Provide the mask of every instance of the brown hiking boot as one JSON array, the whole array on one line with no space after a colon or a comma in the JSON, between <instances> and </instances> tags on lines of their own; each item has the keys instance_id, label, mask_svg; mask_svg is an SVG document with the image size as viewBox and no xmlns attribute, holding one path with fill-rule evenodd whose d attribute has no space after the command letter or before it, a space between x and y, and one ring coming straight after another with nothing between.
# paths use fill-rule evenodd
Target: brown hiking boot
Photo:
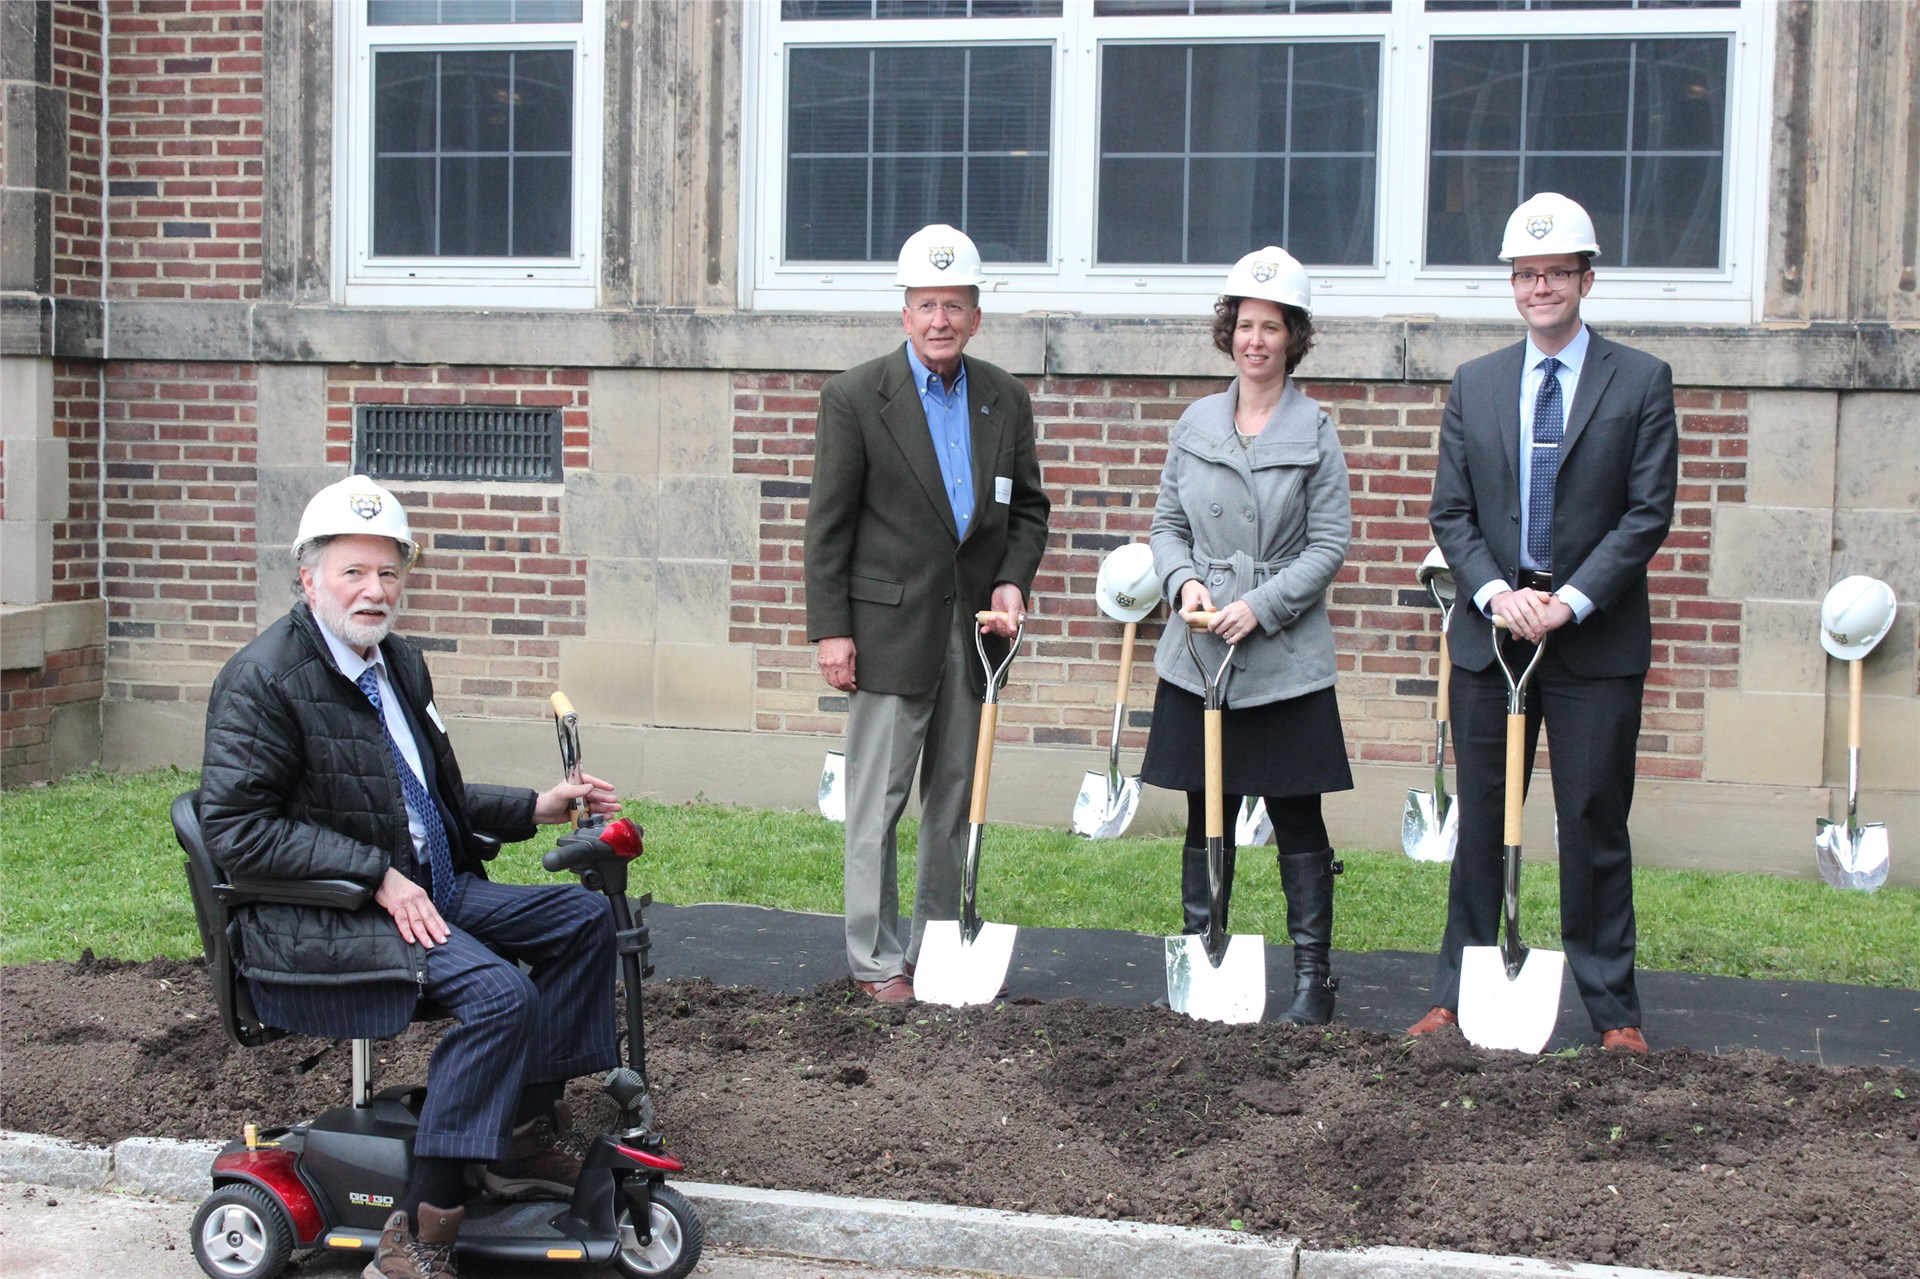
<instances>
[{"instance_id":1,"label":"brown hiking boot","mask_svg":"<svg viewBox=\"0 0 1920 1279\"><path fill-rule=\"evenodd\" d=\"M407 1212L398 1209L388 1217L374 1257L362 1271L362 1279L459 1279L454 1257L454 1244L465 1216L465 1207L447 1210L423 1203L418 1210L421 1224L418 1236L411 1231Z\"/></svg>"},{"instance_id":2,"label":"brown hiking boot","mask_svg":"<svg viewBox=\"0 0 1920 1279\"><path fill-rule=\"evenodd\" d=\"M564 1102L554 1107L560 1126L542 1115L515 1128L511 1135L507 1161L487 1166L482 1177L487 1193L506 1199L549 1197L570 1198L581 1172L582 1157L573 1151L582 1144L571 1129L571 1114Z\"/></svg>"}]
</instances>

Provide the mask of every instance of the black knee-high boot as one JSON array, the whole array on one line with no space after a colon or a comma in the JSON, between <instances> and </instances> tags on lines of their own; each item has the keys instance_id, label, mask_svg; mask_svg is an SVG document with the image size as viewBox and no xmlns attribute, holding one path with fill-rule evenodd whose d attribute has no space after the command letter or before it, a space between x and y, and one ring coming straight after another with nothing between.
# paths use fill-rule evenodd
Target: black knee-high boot
<instances>
[{"instance_id":1,"label":"black knee-high boot","mask_svg":"<svg viewBox=\"0 0 1920 1279\"><path fill-rule=\"evenodd\" d=\"M1182 876L1183 932L1187 934L1205 933L1209 922L1209 886L1207 852L1204 846L1196 847L1187 844L1182 851ZM1230 899L1236 849L1230 846L1223 849L1223 867L1222 927L1225 931L1227 910Z\"/></svg>"},{"instance_id":2,"label":"black knee-high boot","mask_svg":"<svg viewBox=\"0 0 1920 1279\"><path fill-rule=\"evenodd\" d=\"M1332 933L1334 877L1343 872L1343 864L1335 860L1331 847L1315 852L1277 855L1286 902L1288 927L1293 943L1294 999L1281 1020L1294 1025L1319 1025L1328 1023L1333 1017L1338 980L1331 973L1330 949Z\"/></svg>"}]
</instances>

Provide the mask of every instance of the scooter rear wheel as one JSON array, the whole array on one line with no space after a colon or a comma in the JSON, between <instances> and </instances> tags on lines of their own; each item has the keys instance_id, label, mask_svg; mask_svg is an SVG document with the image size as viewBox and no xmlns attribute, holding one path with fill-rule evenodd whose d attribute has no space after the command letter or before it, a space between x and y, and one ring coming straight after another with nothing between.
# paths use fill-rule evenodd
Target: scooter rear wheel
<instances>
[{"instance_id":1,"label":"scooter rear wheel","mask_svg":"<svg viewBox=\"0 0 1920 1279\"><path fill-rule=\"evenodd\" d=\"M281 1205L271 1194L251 1184L237 1183L218 1189L202 1203L192 1222L191 1235L195 1259L211 1279L270 1279L286 1266L293 1248L292 1228Z\"/></svg>"},{"instance_id":2,"label":"scooter rear wheel","mask_svg":"<svg viewBox=\"0 0 1920 1279\"><path fill-rule=\"evenodd\" d=\"M651 1196L651 1242L643 1248L634 1227L631 1206L622 1205L618 1221L620 1244L614 1260L624 1274L647 1279L681 1279L691 1273L698 1261L704 1246L704 1228L692 1204L679 1192L663 1184L655 1184Z\"/></svg>"}]
</instances>

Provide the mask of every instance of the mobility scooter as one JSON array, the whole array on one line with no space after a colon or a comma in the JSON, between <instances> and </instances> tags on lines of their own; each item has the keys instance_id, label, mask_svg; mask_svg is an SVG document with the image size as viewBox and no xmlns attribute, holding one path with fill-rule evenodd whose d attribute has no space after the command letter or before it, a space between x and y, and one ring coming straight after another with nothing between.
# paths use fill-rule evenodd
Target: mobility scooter
<instances>
[{"instance_id":1,"label":"mobility scooter","mask_svg":"<svg viewBox=\"0 0 1920 1279\"><path fill-rule=\"evenodd\" d=\"M665 1182L684 1165L664 1152L647 1080L641 982L651 971L643 912L651 897L627 898L628 866L643 850L642 831L631 820L588 820L576 809L573 829L542 857L545 870L578 875L584 886L607 895L613 912L626 1013L627 1064L610 1071L603 1084L617 1111L608 1131L592 1139L571 1200L504 1200L473 1194L455 1249L459 1258L610 1264L640 1279L681 1279L695 1269L705 1232L692 1203ZM370 1041L353 1040L351 1102L289 1127L248 1128L213 1160L211 1194L201 1203L190 1229L195 1258L210 1279L270 1279L286 1266L295 1250L375 1251L383 1225L408 1185L423 1085L372 1089ZM350 881L250 882L227 876L208 854L198 820L196 791L177 797L171 814L186 866L219 1014L230 1037L243 1047L256 1047L288 1033L260 1021L237 969L231 918L234 908L255 901L287 900L352 908L365 902L371 890ZM553 698L564 766L575 777L579 762L577 717L562 694ZM445 1014L423 1006L416 1021Z\"/></svg>"}]
</instances>

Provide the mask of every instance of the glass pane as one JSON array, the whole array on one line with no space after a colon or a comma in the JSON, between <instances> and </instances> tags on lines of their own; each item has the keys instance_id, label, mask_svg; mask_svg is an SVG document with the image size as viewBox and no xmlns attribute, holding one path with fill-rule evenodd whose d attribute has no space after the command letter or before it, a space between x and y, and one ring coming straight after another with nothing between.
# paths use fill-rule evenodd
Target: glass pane
<instances>
[{"instance_id":1,"label":"glass pane","mask_svg":"<svg viewBox=\"0 0 1920 1279\"><path fill-rule=\"evenodd\" d=\"M1190 137L1194 152L1214 151L1279 153L1287 150L1290 46L1271 44L1193 46ZM1170 103L1145 103L1165 110Z\"/></svg>"},{"instance_id":2,"label":"glass pane","mask_svg":"<svg viewBox=\"0 0 1920 1279\"><path fill-rule=\"evenodd\" d=\"M966 227L968 221L963 202L963 160L958 157L876 157L873 163L872 254L876 260L892 260L907 237L929 223L946 222Z\"/></svg>"},{"instance_id":3,"label":"glass pane","mask_svg":"<svg viewBox=\"0 0 1920 1279\"><path fill-rule=\"evenodd\" d=\"M367 21L370 26L407 25L460 25L510 23L578 23L582 21L582 0L367 0Z\"/></svg>"},{"instance_id":4,"label":"glass pane","mask_svg":"<svg viewBox=\"0 0 1920 1279\"><path fill-rule=\"evenodd\" d=\"M446 157L441 159L440 256L505 256L509 253L508 218L509 163L505 157Z\"/></svg>"},{"instance_id":5,"label":"glass pane","mask_svg":"<svg viewBox=\"0 0 1920 1279\"><path fill-rule=\"evenodd\" d=\"M1639 78L1635 97L1634 144L1635 150L1720 150L1724 145L1727 45L1725 39L1641 41L1635 47Z\"/></svg>"},{"instance_id":6,"label":"glass pane","mask_svg":"<svg viewBox=\"0 0 1920 1279\"><path fill-rule=\"evenodd\" d=\"M1050 50L1036 48L975 49L969 71L967 145L969 152L1048 152L1051 115Z\"/></svg>"},{"instance_id":7,"label":"glass pane","mask_svg":"<svg viewBox=\"0 0 1920 1279\"><path fill-rule=\"evenodd\" d=\"M1494 264L1506 219L1519 201L1519 161L1515 155L1432 157L1429 178L1426 262L1432 265L1463 265L1482 266Z\"/></svg>"},{"instance_id":8,"label":"glass pane","mask_svg":"<svg viewBox=\"0 0 1920 1279\"><path fill-rule=\"evenodd\" d=\"M1629 94L1628 43L1618 41L1572 40L1530 43L1525 145L1529 151L1624 150L1627 145L1627 106Z\"/></svg>"},{"instance_id":9,"label":"glass pane","mask_svg":"<svg viewBox=\"0 0 1920 1279\"><path fill-rule=\"evenodd\" d=\"M1606 157L1584 156L1528 156L1524 160L1522 183L1527 196L1540 191L1556 191L1582 204L1594 222L1597 241L1606 259L1618 265L1622 260L1622 234L1624 223L1626 165L1624 156Z\"/></svg>"},{"instance_id":10,"label":"glass pane","mask_svg":"<svg viewBox=\"0 0 1920 1279\"><path fill-rule=\"evenodd\" d=\"M376 156L398 152L434 152L436 131L436 55L431 53L380 53L375 55L374 83L373 142Z\"/></svg>"},{"instance_id":11,"label":"glass pane","mask_svg":"<svg viewBox=\"0 0 1920 1279\"><path fill-rule=\"evenodd\" d=\"M966 104L966 51L962 49L876 49L873 61L873 146L876 153L898 152L959 151L963 145Z\"/></svg>"},{"instance_id":12,"label":"glass pane","mask_svg":"<svg viewBox=\"0 0 1920 1279\"><path fill-rule=\"evenodd\" d=\"M1297 157L1290 164L1286 248L1302 262L1344 265L1366 265L1374 262L1375 168L1372 159ZM1246 242L1251 247L1265 243L1257 237Z\"/></svg>"},{"instance_id":13,"label":"glass pane","mask_svg":"<svg viewBox=\"0 0 1920 1279\"><path fill-rule=\"evenodd\" d=\"M968 163L967 231L986 261L1028 263L1046 261L1049 191L1049 164L1045 155L1014 157L976 157Z\"/></svg>"},{"instance_id":14,"label":"glass pane","mask_svg":"<svg viewBox=\"0 0 1920 1279\"><path fill-rule=\"evenodd\" d=\"M873 16L873 0L783 0L781 17L785 20L792 21L846 19L865 19Z\"/></svg>"},{"instance_id":15,"label":"glass pane","mask_svg":"<svg viewBox=\"0 0 1920 1279\"><path fill-rule=\"evenodd\" d=\"M865 153L868 139L870 51L863 49L832 49L798 48L791 50L788 125L790 154L799 155L826 153Z\"/></svg>"},{"instance_id":16,"label":"glass pane","mask_svg":"<svg viewBox=\"0 0 1920 1279\"><path fill-rule=\"evenodd\" d=\"M513 202L511 255L516 258L541 257L565 258L571 254L572 206L571 200L572 178L570 157L517 157L513 163Z\"/></svg>"},{"instance_id":17,"label":"glass pane","mask_svg":"<svg viewBox=\"0 0 1920 1279\"><path fill-rule=\"evenodd\" d=\"M1100 192L1098 222L1098 260L1103 263L1173 263L1181 261L1184 236L1183 211L1185 206L1182 159L1103 159L1100 168Z\"/></svg>"},{"instance_id":18,"label":"glass pane","mask_svg":"<svg viewBox=\"0 0 1920 1279\"><path fill-rule=\"evenodd\" d=\"M825 20L857 20L873 18L936 18L1061 16L1062 0L901 0L782 0L781 19L789 21Z\"/></svg>"},{"instance_id":19,"label":"glass pane","mask_svg":"<svg viewBox=\"0 0 1920 1279\"><path fill-rule=\"evenodd\" d=\"M514 55L513 97L513 149L517 152L547 152L572 153L573 54L566 50L523 51Z\"/></svg>"},{"instance_id":20,"label":"glass pane","mask_svg":"<svg viewBox=\"0 0 1920 1279\"><path fill-rule=\"evenodd\" d=\"M791 260L858 261L870 259L866 211L867 161L863 159L789 159L785 257Z\"/></svg>"},{"instance_id":21,"label":"glass pane","mask_svg":"<svg viewBox=\"0 0 1920 1279\"><path fill-rule=\"evenodd\" d=\"M1199 264L1231 264L1251 249L1266 244L1286 244L1285 214L1286 160L1195 159L1191 162L1190 177L1188 248L1184 261Z\"/></svg>"},{"instance_id":22,"label":"glass pane","mask_svg":"<svg viewBox=\"0 0 1920 1279\"><path fill-rule=\"evenodd\" d=\"M1434 151L1511 149L1519 146L1525 43L1516 41L1450 41L1436 41L1433 52L1433 88L1431 146Z\"/></svg>"},{"instance_id":23,"label":"glass pane","mask_svg":"<svg viewBox=\"0 0 1920 1279\"><path fill-rule=\"evenodd\" d=\"M436 193L435 183L436 161L430 156L417 158L375 159L373 173L373 253L378 256L431 256L435 251L434 236Z\"/></svg>"},{"instance_id":24,"label":"glass pane","mask_svg":"<svg viewBox=\"0 0 1920 1279\"><path fill-rule=\"evenodd\" d=\"M1634 160L1626 251L1635 262L1654 262L1673 267L1711 269L1718 268L1721 214L1720 159L1716 157L1648 157Z\"/></svg>"},{"instance_id":25,"label":"glass pane","mask_svg":"<svg viewBox=\"0 0 1920 1279\"><path fill-rule=\"evenodd\" d=\"M1181 152L1186 131L1182 105L1186 98L1187 46L1107 46L1102 53L1101 154Z\"/></svg>"},{"instance_id":26,"label":"glass pane","mask_svg":"<svg viewBox=\"0 0 1920 1279\"><path fill-rule=\"evenodd\" d=\"M504 51L444 54L440 56L441 149L448 152L501 151L508 149L511 93L511 53Z\"/></svg>"},{"instance_id":27,"label":"glass pane","mask_svg":"<svg viewBox=\"0 0 1920 1279\"><path fill-rule=\"evenodd\" d=\"M1321 152L1360 152L1372 155L1377 148L1380 58L1376 47L1365 44L1303 44L1294 46L1291 149L1295 154Z\"/></svg>"}]
</instances>

